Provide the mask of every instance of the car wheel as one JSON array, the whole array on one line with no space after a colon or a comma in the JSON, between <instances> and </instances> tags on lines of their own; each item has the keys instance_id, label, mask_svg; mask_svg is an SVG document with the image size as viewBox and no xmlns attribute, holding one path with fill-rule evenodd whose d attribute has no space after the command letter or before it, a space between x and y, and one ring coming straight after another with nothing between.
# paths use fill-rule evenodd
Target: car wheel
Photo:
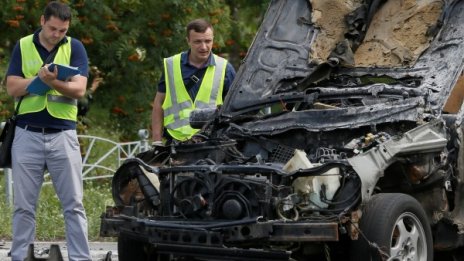
<instances>
[{"instance_id":1,"label":"car wheel","mask_svg":"<svg viewBox=\"0 0 464 261\"><path fill-rule=\"evenodd\" d=\"M153 248L149 244L135 240L124 235L123 233L118 236L118 261L132 261L136 260L145 261L157 260L157 255Z\"/></svg>"},{"instance_id":2,"label":"car wheel","mask_svg":"<svg viewBox=\"0 0 464 261\"><path fill-rule=\"evenodd\" d=\"M351 260L411 260L424 261L433 260L433 249L431 229L425 213L418 201L409 195L403 194L379 194L373 196L366 205L363 210L363 214L359 225L361 232L358 240L352 241Z\"/></svg>"}]
</instances>

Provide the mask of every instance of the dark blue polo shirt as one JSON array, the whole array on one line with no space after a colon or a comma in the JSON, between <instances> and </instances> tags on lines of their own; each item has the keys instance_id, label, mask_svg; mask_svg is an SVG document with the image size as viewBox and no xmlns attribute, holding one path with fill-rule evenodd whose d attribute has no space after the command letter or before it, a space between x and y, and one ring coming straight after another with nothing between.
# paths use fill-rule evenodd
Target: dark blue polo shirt
<instances>
[{"instance_id":1,"label":"dark blue polo shirt","mask_svg":"<svg viewBox=\"0 0 464 261\"><path fill-rule=\"evenodd\" d=\"M76 129L76 122L67 120L58 119L51 116L46 109L40 112L24 114L25 115L18 115L18 124L27 124L35 126L44 127L63 129ZM88 77L88 60L85 48L81 42L75 38L71 38L71 57L70 66L78 67L81 72L81 75ZM21 51L19 42L18 40L13 50L7 74L7 76L13 75L16 76L25 77L22 71L22 66ZM50 53L47 49L40 44L38 37L39 29L34 34L33 41L35 46L43 61L45 62ZM67 41L66 36L62 41Z\"/></svg>"},{"instance_id":2,"label":"dark blue polo shirt","mask_svg":"<svg viewBox=\"0 0 464 261\"><path fill-rule=\"evenodd\" d=\"M188 58L190 51L191 50L181 53L181 69L183 80L186 86L190 81L191 76L198 70L200 71L196 75L204 75L205 71L209 65L216 65L212 54L208 59L208 61L202 68L198 69L189 63ZM223 100L227 93L236 73L234 67L229 63L227 63L224 82L223 91ZM191 88L187 90L192 100L194 101L197 94L201 85L202 79L194 84ZM164 72L159 82L158 87L158 92L162 93L166 93L166 88Z\"/></svg>"}]
</instances>

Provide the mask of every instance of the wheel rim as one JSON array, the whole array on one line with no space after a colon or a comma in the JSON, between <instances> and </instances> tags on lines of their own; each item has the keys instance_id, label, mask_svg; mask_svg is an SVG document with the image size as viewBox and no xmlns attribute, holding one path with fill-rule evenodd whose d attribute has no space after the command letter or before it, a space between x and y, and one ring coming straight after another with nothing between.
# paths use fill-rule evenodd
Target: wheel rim
<instances>
[{"instance_id":1,"label":"wheel rim","mask_svg":"<svg viewBox=\"0 0 464 261\"><path fill-rule=\"evenodd\" d=\"M425 232L421 223L417 216L408 212L399 216L392 231L390 253L391 258L388 260L403 261L423 261L427 260L427 245Z\"/></svg>"}]
</instances>

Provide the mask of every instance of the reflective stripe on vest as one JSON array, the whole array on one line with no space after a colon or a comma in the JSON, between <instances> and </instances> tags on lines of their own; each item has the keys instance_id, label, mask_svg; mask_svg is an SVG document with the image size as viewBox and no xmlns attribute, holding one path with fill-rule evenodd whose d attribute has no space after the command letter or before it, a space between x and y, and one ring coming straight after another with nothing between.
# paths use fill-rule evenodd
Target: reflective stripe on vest
<instances>
[{"instance_id":1,"label":"reflective stripe on vest","mask_svg":"<svg viewBox=\"0 0 464 261\"><path fill-rule=\"evenodd\" d=\"M58 119L77 121L77 100L64 96L56 90L51 89L44 95L37 95L29 94L24 97L18 115L42 111L46 108L49 114ZM33 34L20 39L20 44L22 63L22 70L26 79L32 78L36 76L43 62L33 42ZM71 55L71 39L69 36L66 42L59 47L53 62L57 64L70 65Z\"/></svg>"},{"instance_id":2,"label":"reflective stripe on vest","mask_svg":"<svg viewBox=\"0 0 464 261\"><path fill-rule=\"evenodd\" d=\"M222 94L227 60L218 56L214 55L215 66L208 66L203 79L194 103L188 93L184 84L181 72L181 53L177 55L164 59L164 65L166 78L166 93L165 100L163 104L164 116L164 125L171 136L178 140L186 140L200 130L190 127L189 120L190 112L196 108L214 108L218 105L222 104Z\"/></svg>"}]
</instances>

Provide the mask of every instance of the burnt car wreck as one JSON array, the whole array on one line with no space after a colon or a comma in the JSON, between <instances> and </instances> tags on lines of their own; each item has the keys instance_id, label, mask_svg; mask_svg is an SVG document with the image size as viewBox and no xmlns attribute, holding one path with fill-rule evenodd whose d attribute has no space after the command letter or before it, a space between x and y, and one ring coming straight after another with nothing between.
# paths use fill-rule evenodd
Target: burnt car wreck
<instances>
[{"instance_id":1,"label":"burnt car wreck","mask_svg":"<svg viewBox=\"0 0 464 261\"><path fill-rule=\"evenodd\" d=\"M116 205L102 215L101 236L118 236L119 260L433 260L434 251L447 251L464 245L464 171L462 105L464 90L464 1L412 0L399 1L361 0L342 1L272 0L259 31L222 107L215 111L194 111L191 116L191 126L201 126L202 130L189 141L156 147L125 162L113 177L113 197Z\"/></svg>"}]
</instances>

